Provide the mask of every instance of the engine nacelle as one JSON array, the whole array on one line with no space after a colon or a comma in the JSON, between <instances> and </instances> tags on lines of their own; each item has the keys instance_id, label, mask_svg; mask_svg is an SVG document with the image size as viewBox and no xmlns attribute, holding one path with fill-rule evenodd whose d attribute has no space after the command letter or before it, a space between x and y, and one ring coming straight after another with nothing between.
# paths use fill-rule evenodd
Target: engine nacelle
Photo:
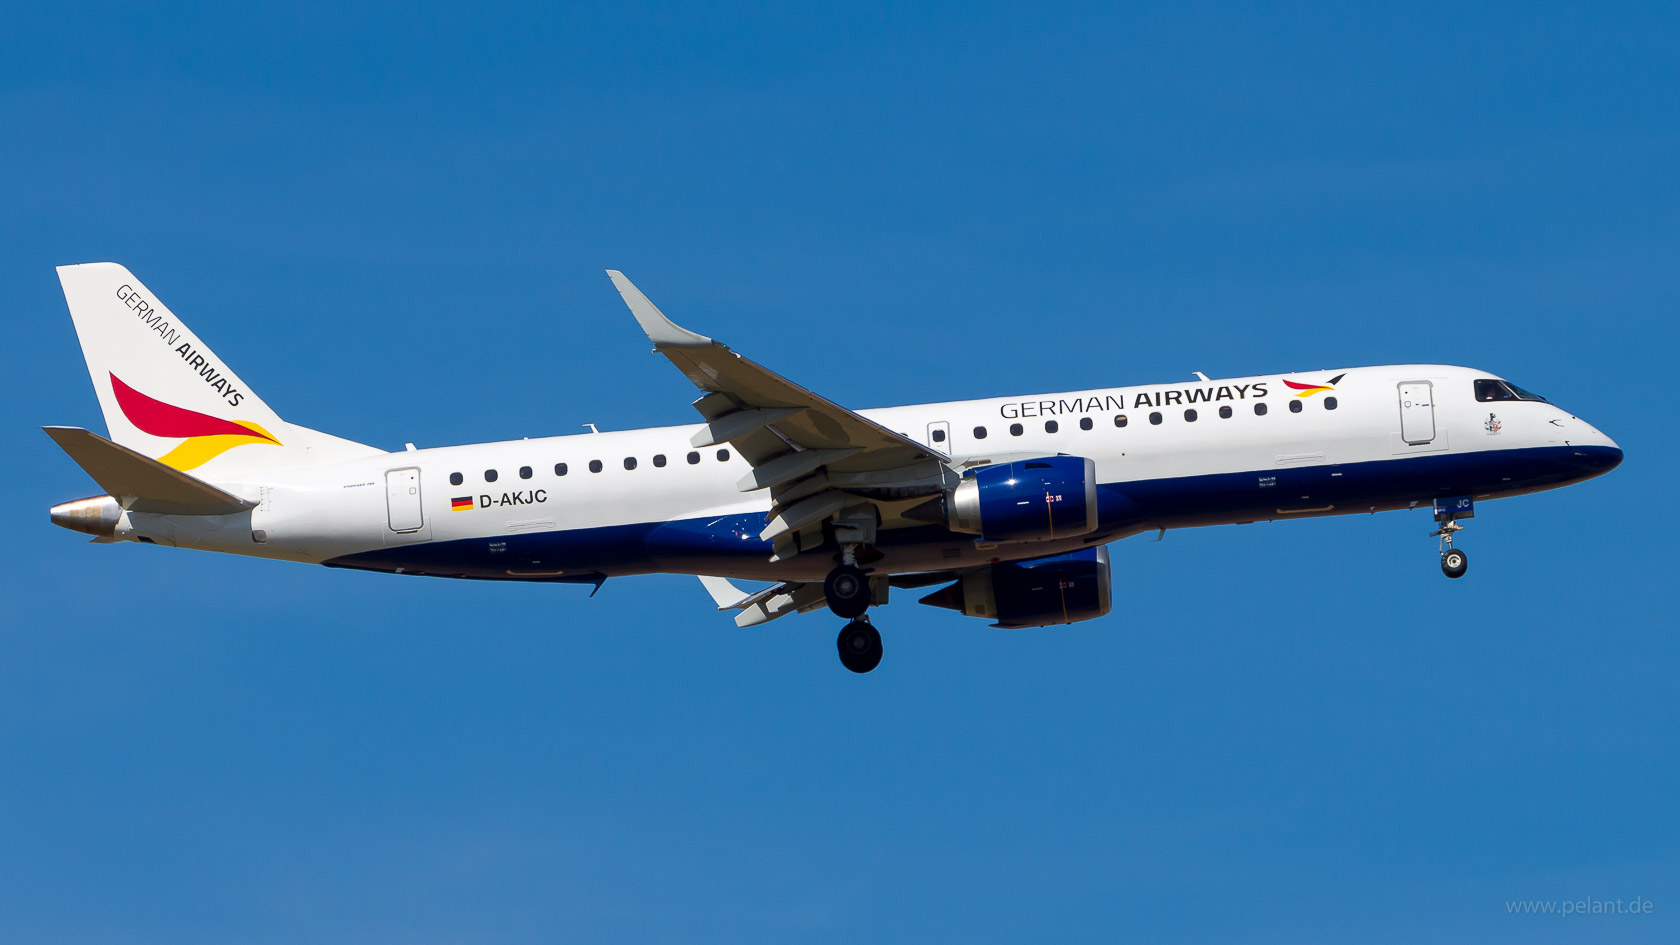
<instances>
[{"instance_id":1,"label":"engine nacelle","mask_svg":"<svg viewBox=\"0 0 1680 945\"><path fill-rule=\"evenodd\" d=\"M1059 555L1019 561L995 563L964 575L961 580L921 599L921 603L958 610L966 615L996 619L993 626L1012 629L1060 625L1104 616L1111 608L1111 578L1107 548L1099 546Z\"/></svg>"},{"instance_id":2,"label":"engine nacelle","mask_svg":"<svg viewBox=\"0 0 1680 945\"><path fill-rule=\"evenodd\" d=\"M948 526L955 531L978 535L983 541L996 542L1078 537L1096 530L1098 510L1094 464L1091 459L1071 456L1054 456L982 467L969 473L948 497Z\"/></svg>"}]
</instances>

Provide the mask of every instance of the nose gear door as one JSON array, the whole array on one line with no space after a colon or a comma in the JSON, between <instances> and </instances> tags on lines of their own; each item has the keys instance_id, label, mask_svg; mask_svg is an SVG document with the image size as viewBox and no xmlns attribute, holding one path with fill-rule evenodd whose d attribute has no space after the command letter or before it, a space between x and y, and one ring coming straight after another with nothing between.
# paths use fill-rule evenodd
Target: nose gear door
<instances>
[{"instance_id":1,"label":"nose gear door","mask_svg":"<svg viewBox=\"0 0 1680 945\"><path fill-rule=\"evenodd\" d=\"M1432 386L1430 382L1403 382L1398 386L1401 420L1401 435L1404 442L1410 445L1428 444L1435 438L1435 423L1432 398Z\"/></svg>"}]
</instances>

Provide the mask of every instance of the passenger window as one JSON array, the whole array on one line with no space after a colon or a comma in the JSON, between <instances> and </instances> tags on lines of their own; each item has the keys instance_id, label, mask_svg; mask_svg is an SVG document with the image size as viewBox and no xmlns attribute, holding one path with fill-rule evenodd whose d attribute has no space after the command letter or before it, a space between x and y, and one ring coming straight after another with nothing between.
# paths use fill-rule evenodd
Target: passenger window
<instances>
[{"instance_id":1,"label":"passenger window","mask_svg":"<svg viewBox=\"0 0 1680 945\"><path fill-rule=\"evenodd\" d=\"M637 460L633 457L626 457L623 461L623 468L628 471L633 470L637 468Z\"/></svg>"},{"instance_id":2,"label":"passenger window","mask_svg":"<svg viewBox=\"0 0 1680 945\"><path fill-rule=\"evenodd\" d=\"M1059 423L1053 419L1045 422L1044 428L1046 433L1057 433L1059 430Z\"/></svg>"},{"instance_id":3,"label":"passenger window","mask_svg":"<svg viewBox=\"0 0 1680 945\"><path fill-rule=\"evenodd\" d=\"M667 462L667 457L663 454L655 454L652 460L654 466L658 468L662 468L666 466Z\"/></svg>"},{"instance_id":4,"label":"passenger window","mask_svg":"<svg viewBox=\"0 0 1680 945\"><path fill-rule=\"evenodd\" d=\"M498 472L493 469L484 471L484 480L488 483L493 483L497 481L498 477Z\"/></svg>"},{"instance_id":5,"label":"passenger window","mask_svg":"<svg viewBox=\"0 0 1680 945\"><path fill-rule=\"evenodd\" d=\"M1162 423L1163 418L1161 413L1157 412L1152 412L1149 416L1149 420L1152 425L1158 425Z\"/></svg>"},{"instance_id":6,"label":"passenger window","mask_svg":"<svg viewBox=\"0 0 1680 945\"><path fill-rule=\"evenodd\" d=\"M1333 396L1327 396L1324 401L1324 408L1327 410L1335 410L1338 406L1337 398Z\"/></svg>"},{"instance_id":7,"label":"passenger window","mask_svg":"<svg viewBox=\"0 0 1680 945\"><path fill-rule=\"evenodd\" d=\"M1010 426L1009 431L1012 436L1021 436L1024 431L1023 425L1016 423Z\"/></svg>"},{"instance_id":8,"label":"passenger window","mask_svg":"<svg viewBox=\"0 0 1680 945\"><path fill-rule=\"evenodd\" d=\"M987 436L987 429L983 426L976 426L973 431L973 435L975 439L985 439Z\"/></svg>"},{"instance_id":9,"label":"passenger window","mask_svg":"<svg viewBox=\"0 0 1680 945\"><path fill-rule=\"evenodd\" d=\"M1196 421L1198 417L1198 413L1194 408L1184 410L1184 419L1188 422L1192 422Z\"/></svg>"},{"instance_id":10,"label":"passenger window","mask_svg":"<svg viewBox=\"0 0 1680 945\"><path fill-rule=\"evenodd\" d=\"M464 477L462 473L458 472L454 472L450 474L449 479L450 484L456 486L462 485L464 481Z\"/></svg>"},{"instance_id":11,"label":"passenger window","mask_svg":"<svg viewBox=\"0 0 1680 945\"><path fill-rule=\"evenodd\" d=\"M522 466L519 470L520 479L531 479L533 475L532 467L528 466Z\"/></svg>"},{"instance_id":12,"label":"passenger window","mask_svg":"<svg viewBox=\"0 0 1680 945\"><path fill-rule=\"evenodd\" d=\"M1233 413L1232 408L1228 405L1219 407L1219 416L1223 419L1228 419L1232 417Z\"/></svg>"},{"instance_id":13,"label":"passenger window","mask_svg":"<svg viewBox=\"0 0 1680 945\"><path fill-rule=\"evenodd\" d=\"M694 465L700 463L701 457L697 451L692 451L687 454L686 458L687 464Z\"/></svg>"},{"instance_id":14,"label":"passenger window","mask_svg":"<svg viewBox=\"0 0 1680 945\"><path fill-rule=\"evenodd\" d=\"M1128 423L1127 415L1121 414L1114 417L1114 423L1115 427L1120 428L1126 427Z\"/></svg>"},{"instance_id":15,"label":"passenger window","mask_svg":"<svg viewBox=\"0 0 1680 945\"><path fill-rule=\"evenodd\" d=\"M1268 405L1264 402L1256 402L1253 409L1256 416L1265 416L1268 411Z\"/></svg>"},{"instance_id":16,"label":"passenger window","mask_svg":"<svg viewBox=\"0 0 1680 945\"><path fill-rule=\"evenodd\" d=\"M588 465L589 471L592 473L600 473L603 468L603 462L597 459L598 460L591 460Z\"/></svg>"},{"instance_id":17,"label":"passenger window","mask_svg":"<svg viewBox=\"0 0 1680 945\"><path fill-rule=\"evenodd\" d=\"M1289 407L1291 413L1299 413L1303 410L1301 400L1295 399L1297 400L1289 400Z\"/></svg>"},{"instance_id":18,"label":"passenger window","mask_svg":"<svg viewBox=\"0 0 1680 945\"><path fill-rule=\"evenodd\" d=\"M563 476L567 475L568 467L566 463L557 463L554 468L554 472L556 476Z\"/></svg>"},{"instance_id":19,"label":"passenger window","mask_svg":"<svg viewBox=\"0 0 1680 945\"><path fill-rule=\"evenodd\" d=\"M935 429L932 433L932 441L936 443L944 442L946 438L946 433L944 429Z\"/></svg>"},{"instance_id":20,"label":"passenger window","mask_svg":"<svg viewBox=\"0 0 1680 945\"><path fill-rule=\"evenodd\" d=\"M719 449L716 455L719 462L726 462L729 460L730 456L729 450L725 449Z\"/></svg>"}]
</instances>

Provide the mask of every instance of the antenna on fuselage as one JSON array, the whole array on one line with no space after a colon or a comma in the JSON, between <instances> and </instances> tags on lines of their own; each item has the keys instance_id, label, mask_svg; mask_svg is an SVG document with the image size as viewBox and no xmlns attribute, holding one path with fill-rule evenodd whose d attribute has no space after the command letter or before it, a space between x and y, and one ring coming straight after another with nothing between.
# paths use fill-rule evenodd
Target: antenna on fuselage
<instances>
[{"instance_id":1,"label":"antenna on fuselage","mask_svg":"<svg viewBox=\"0 0 1680 945\"><path fill-rule=\"evenodd\" d=\"M1193 374L1200 380L1204 382L1209 382L1210 378L1201 371L1193 371Z\"/></svg>"},{"instance_id":2,"label":"antenna on fuselage","mask_svg":"<svg viewBox=\"0 0 1680 945\"><path fill-rule=\"evenodd\" d=\"M598 433L600 432L597 428L595 423L585 423L581 425L588 427L592 433Z\"/></svg>"}]
</instances>

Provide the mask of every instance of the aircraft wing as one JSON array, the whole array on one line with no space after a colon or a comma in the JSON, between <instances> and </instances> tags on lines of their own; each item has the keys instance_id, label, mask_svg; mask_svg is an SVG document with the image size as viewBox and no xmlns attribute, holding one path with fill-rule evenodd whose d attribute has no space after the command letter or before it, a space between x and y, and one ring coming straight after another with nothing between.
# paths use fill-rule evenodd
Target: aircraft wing
<instances>
[{"instance_id":1,"label":"aircraft wing","mask_svg":"<svg viewBox=\"0 0 1680 945\"><path fill-rule=\"evenodd\" d=\"M693 403L707 424L691 441L696 449L728 444L753 468L738 483L743 493L768 488L775 503L762 538L777 542L777 559L797 552L798 537L860 503L869 503L856 492L875 486L900 486L913 481L939 481L948 458L934 449L888 429L801 386L734 352L726 345L673 324L622 272L608 269L608 275L658 353L665 355L703 394Z\"/></svg>"}]
</instances>

